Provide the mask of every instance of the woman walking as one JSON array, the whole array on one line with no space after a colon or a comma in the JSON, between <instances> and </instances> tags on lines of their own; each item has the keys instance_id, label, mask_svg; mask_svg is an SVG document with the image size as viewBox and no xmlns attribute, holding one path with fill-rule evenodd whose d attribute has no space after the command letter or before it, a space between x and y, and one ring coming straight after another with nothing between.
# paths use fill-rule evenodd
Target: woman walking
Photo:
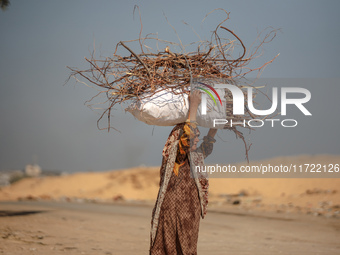
<instances>
[{"instance_id":1,"label":"woman walking","mask_svg":"<svg viewBox=\"0 0 340 255\"><path fill-rule=\"evenodd\" d=\"M204 165L204 158L208 156L212 151L215 140L216 129L210 129L207 136L205 136L201 145L197 147L199 131L196 125L196 113L201 100L201 96L199 91L195 89L190 98L189 118L186 122L176 125L171 132L167 140L162 153L163 157L160 173L160 187L156 203L152 213L150 240L150 255L173 255L177 254L190 255L197 254L197 246L200 218L205 216L208 202L208 188L209 184L206 176L195 172L195 166Z\"/></svg>"}]
</instances>

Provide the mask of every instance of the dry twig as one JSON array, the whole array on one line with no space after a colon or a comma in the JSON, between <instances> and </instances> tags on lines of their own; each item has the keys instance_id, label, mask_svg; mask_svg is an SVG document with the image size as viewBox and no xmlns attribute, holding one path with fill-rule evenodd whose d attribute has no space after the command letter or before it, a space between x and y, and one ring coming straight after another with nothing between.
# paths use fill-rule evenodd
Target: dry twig
<instances>
[{"instance_id":1,"label":"dry twig","mask_svg":"<svg viewBox=\"0 0 340 255\"><path fill-rule=\"evenodd\" d=\"M187 86L188 88L193 78L218 79L226 79L235 85L242 87L239 83L240 79L252 72L258 72L257 76L259 76L265 67L273 61L277 56L259 67L249 69L248 65L251 61L261 55L261 49L264 44L270 42L276 35L277 30L273 29L263 37L265 39L259 39L259 44L253 47L252 51L247 54L247 50L242 40L231 30L222 25L229 19L229 13L223 10L227 16L223 21L219 23L213 32L210 41L202 41L191 43L197 45L197 51L186 53L182 42L179 44L167 41L148 35L143 38L141 36L143 26L141 21L141 31L138 39L129 41L121 41L117 44L113 57L102 59L97 59L93 53L89 59L85 58L90 65L89 69L83 70L67 67L72 71L70 77L75 77L79 82L79 78L83 78L88 86L94 85L103 90L91 99L91 100L104 92L107 96L109 104L109 108L105 109L98 121L98 129L99 127L99 122L106 114L108 118L108 131L111 127L111 111L114 106L130 100L137 100L148 91L150 96L157 91L170 89L184 93L188 93ZM154 52L150 46L145 43L150 41L159 44L164 44L164 51L160 51ZM232 115L231 95L229 91L229 105L227 102L227 116L237 121L241 117ZM141 49L141 53L137 55L126 43L138 42ZM247 156L250 146L247 146L242 133L234 127L229 129L235 132L236 136L244 140ZM117 54L119 46L123 46L132 55L126 56L121 56ZM182 49L182 53L172 53L167 45L179 45ZM233 53L241 45L241 53L238 58L233 58ZM256 117L247 111L247 115L242 118L251 119ZM216 10L207 14L205 18ZM226 35L221 36L222 33Z\"/></svg>"}]
</instances>

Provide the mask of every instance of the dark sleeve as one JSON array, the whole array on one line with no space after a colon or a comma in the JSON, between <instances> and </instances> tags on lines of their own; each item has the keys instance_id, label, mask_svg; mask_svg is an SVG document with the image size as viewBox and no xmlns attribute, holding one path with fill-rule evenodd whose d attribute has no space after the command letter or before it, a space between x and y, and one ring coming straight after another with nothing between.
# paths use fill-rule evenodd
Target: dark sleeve
<instances>
[{"instance_id":1,"label":"dark sleeve","mask_svg":"<svg viewBox=\"0 0 340 255\"><path fill-rule=\"evenodd\" d=\"M211 154L213 150L213 143L217 142L216 141L215 139L209 136L205 136L203 139L203 141L197 150L199 152L203 154L205 158Z\"/></svg>"}]
</instances>

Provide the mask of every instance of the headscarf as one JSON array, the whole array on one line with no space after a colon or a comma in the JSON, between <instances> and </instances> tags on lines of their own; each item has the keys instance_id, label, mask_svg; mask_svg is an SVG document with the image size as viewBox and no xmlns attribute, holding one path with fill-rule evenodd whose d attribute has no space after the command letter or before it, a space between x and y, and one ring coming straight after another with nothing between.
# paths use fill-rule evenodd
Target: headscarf
<instances>
[{"instance_id":1,"label":"headscarf","mask_svg":"<svg viewBox=\"0 0 340 255\"><path fill-rule=\"evenodd\" d=\"M178 176L179 168L183 165L184 165L188 154L190 153L191 145L190 140L194 139L195 137L199 135L199 131L195 123L185 122L187 123L184 123L180 134L177 152L177 154L173 170L176 176Z\"/></svg>"}]
</instances>

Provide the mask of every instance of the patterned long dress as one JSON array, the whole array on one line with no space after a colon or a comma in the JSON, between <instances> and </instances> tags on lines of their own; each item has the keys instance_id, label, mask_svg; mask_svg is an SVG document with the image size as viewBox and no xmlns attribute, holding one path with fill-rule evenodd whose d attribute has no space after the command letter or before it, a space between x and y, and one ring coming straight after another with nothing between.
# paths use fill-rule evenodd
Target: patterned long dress
<instances>
[{"instance_id":1,"label":"patterned long dress","mask_svg":"<svg viewBox=\"0 0 340 255\"><path fill-rule=\"evenodd\" d=\"M199 229L200 217L204 218L206 213L208 190L208 178L197 175L194 179L190 168L190 164L195 164L189 155L185 156L184 163L179 167L178 176L174 173L173 168L180 135L184 124L180 124L175 127L170 134L163 150L163 159L160 174L160 188L157 200L152 214L150 252L151 255L164 255L181 254L188 255L197 254L197 245ZM205 157L212 153L214 139L210 137L204 137L204 141L196 151L190 153L197 153ZM193 131L195 135L199 135L199 131L196 127Z\"/></svg>"}]
</instances>

